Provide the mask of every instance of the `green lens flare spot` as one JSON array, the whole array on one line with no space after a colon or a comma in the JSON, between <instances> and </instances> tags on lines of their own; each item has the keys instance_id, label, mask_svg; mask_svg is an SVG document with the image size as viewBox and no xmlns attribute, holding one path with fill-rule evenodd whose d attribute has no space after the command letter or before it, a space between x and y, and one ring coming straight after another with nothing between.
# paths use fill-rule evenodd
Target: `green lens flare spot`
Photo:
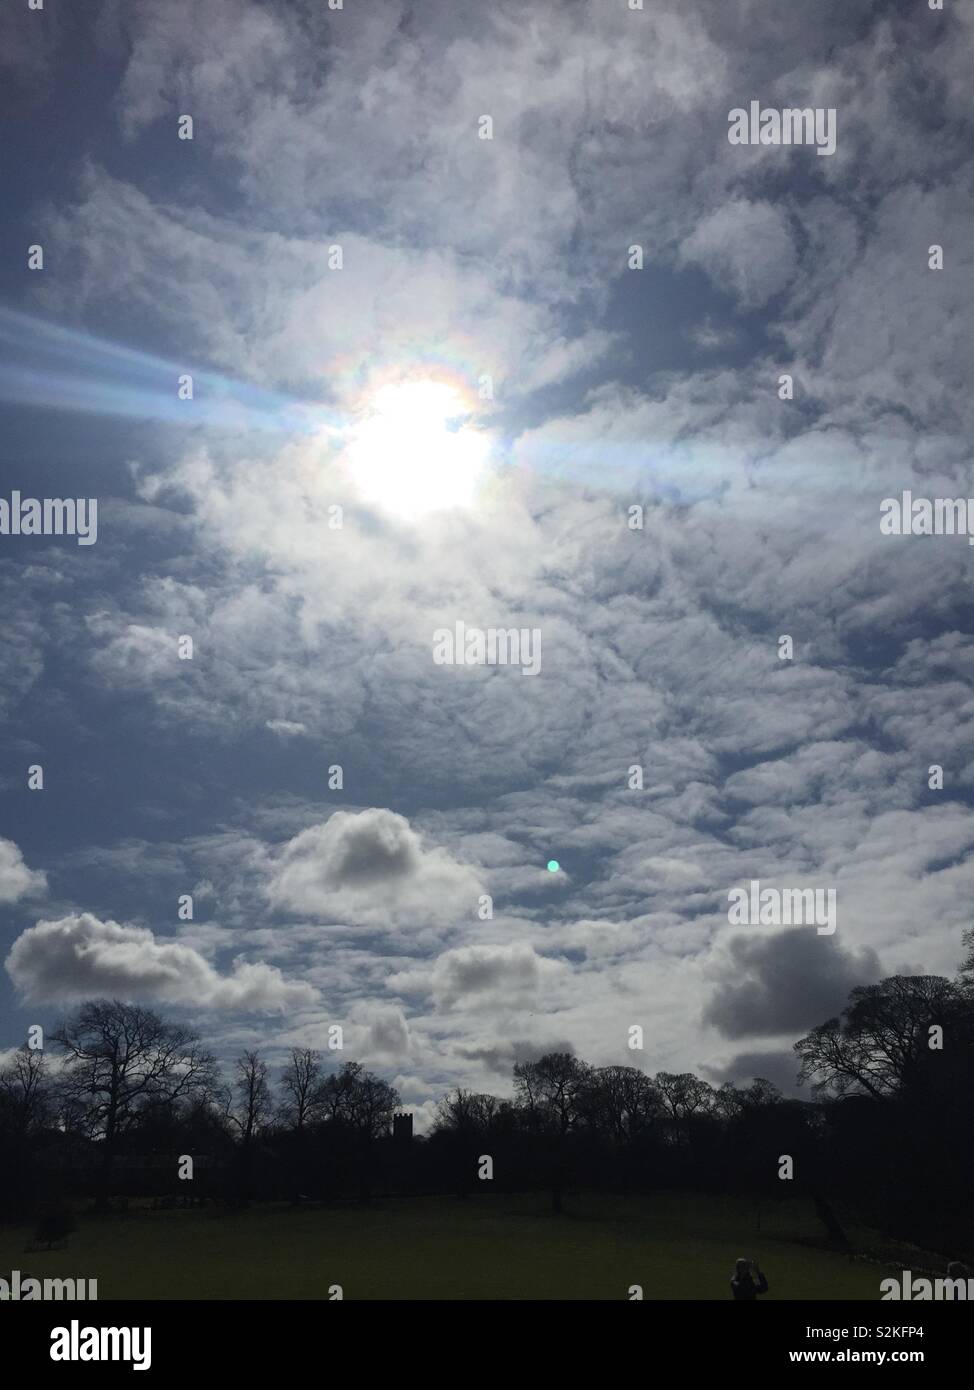
<instances>
[{"instance_id":1,"label":"green lens flare spot","mask_svg":"<svg viewBox=\"0 0 974 1390\"><path fill-rule=\"evenodd\" d=\"M552 873L558 872L560 867L559 862L553 859L548 861L547 866L548 871Z\"/></svg>"}]
</instances>

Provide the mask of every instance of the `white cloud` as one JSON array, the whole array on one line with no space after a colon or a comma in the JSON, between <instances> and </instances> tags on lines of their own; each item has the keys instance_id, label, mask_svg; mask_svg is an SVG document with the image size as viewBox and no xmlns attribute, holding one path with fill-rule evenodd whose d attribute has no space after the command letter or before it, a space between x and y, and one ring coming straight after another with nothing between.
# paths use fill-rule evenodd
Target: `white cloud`
<instances>
[{"instance_id":1,"label":"white cloud","mask_svg":"<svg viewBox=\"0 0 974 1390\"><path fill-rule=\"evenodd\" d=\"M474 870L458 863L441 847L427 848L405 818L387 809L369 809L356 813L337 811L327 821L303 831L287 843L269 867L266 894L275 907L326 918L379 925L443 923L460 915L474 917L481 888Z\"/></svg>"},{"instance_id":2,"label":"white cloud","mask_svg":"<svg viewBox=\"0 0 974 1390\"><path fill-rule=\"evenodd\" d=\"M680 255L683 262L700 265L718 285L732 292L746 309L760 306L788 284L796 268L796 252L787 217L781 209L767 202L737 199L718 208L702 220L682 243Z\"/></svg>"},{"instance_id":3,"label":"white cloud","mask_svg":"<svg viewBox=\"0 0 974 1390\"><path fill-rule=\"evenodd\" d=\"M103 643L93 651L92 666L113 685L155 684L162 680L177 678L184 666L178 655L178 634L143 624L119 621L106 613L94 613L86 621L94 639Z\"/></svg>"},{"instance_id":4,"label":"white cloud","mask_svg":"<svg viewBox=\"0 0 974 1390\"><path fill-rule=\"evenodd\" d=\"M271 731L283 737L295 737L308 733L305 725L299 722L283 719L273 719L266 722L266 727Z\"/></svg>"},{"instance_id":5,"label":"white cloud","mask_svg":"<svg viewBox=\"0 0 974 1390\"><path fill-rule=\"evenodd\" d=\"M17 937L5 961L5 969L26 1000L50 1004L102 994L167 1002L184 1006L259 1012L273 1012L312 1003L317 994L308 984L288 982L275 966L236 959L230 974L222 977L196 950L178 942L158 941L149 929L99 919L88 912L40 922Z\"/></svg>"},{"instance_id":6,"label":"white cloud","mask_svg":"<svg viewBox=\"0 0 974 1390\"><path fill-rule=\"evenodd\" d=\"M28 868L23 859L22 853L17 845L11 840L0 838L0 904L13 903L26 896L34 896L45 892L47 887L46 876L42 871L34 871Z\"/></svg>"}]
</instances>

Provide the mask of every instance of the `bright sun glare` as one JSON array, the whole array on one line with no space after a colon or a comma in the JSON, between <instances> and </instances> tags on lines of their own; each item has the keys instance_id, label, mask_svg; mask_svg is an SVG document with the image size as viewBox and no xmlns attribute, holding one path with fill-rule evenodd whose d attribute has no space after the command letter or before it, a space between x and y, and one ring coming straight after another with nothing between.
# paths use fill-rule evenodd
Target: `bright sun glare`
<instances>
[{"instance_id":1,"label":"bright sun glare","mask_svg":"<svg viewBox=\"0 0 974 1390\"><path fill-rule=\"evenodd\" d=\"M352 433L345 455L354 480L364 498L397 515L414 518L432 511L472 505L485 467L488 445L485 434L469 425L470 411L457 387L441 382L429 380L385 385L372 395Z\"/></svg>"}]
</instances>

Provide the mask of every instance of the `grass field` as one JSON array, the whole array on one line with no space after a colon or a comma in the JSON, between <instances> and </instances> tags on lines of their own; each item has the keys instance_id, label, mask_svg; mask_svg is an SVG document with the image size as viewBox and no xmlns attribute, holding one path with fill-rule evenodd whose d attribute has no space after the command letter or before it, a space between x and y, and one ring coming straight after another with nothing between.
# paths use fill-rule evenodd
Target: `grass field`
<instances>
[{"instance_id":1,"label":"grass field","mask_svg":"<svg viewBox=\"0 0 974 1390\"><path fill-rule=\"evenodd\" d=\"M25 1254L30 1229L0 1227L0 1278L14 1269L33 1276L97 1278L99 1299L324 1299L333 1283L341 1285L345 1299L628 1299L630 1285L641 1284L644 1299L727 1299L735 1257L757 1257L770 1282L769 1300L839 1299L876 1300L886 1269L804 1243L822 1241L822 1228L804 1200L777 1201L757 1211L752 1201L668 1195L642 1198L575 1196L562 1217L551 1214L543 1196L387 1199L365 1208L301 1209L267 1205L236 1213L213 1210L141 1211L105 1218L83 1215L64 1249Z\"/></svg>"}]
</instances>

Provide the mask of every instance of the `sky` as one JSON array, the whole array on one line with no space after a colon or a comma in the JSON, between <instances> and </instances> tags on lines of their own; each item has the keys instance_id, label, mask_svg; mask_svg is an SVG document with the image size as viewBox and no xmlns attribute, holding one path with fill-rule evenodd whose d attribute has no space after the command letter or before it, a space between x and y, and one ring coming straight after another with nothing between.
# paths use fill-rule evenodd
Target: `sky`
<instances>
[{"instance_id":1,"label":"sky","mask_svg":"<svg viewBox=\"0 0 974 1390\"><path fill-rule=\"evenodd\" d=\"M422 1130L451 1086L510 1094L512 1064L546 1051L738 1082L764 1075L794 1095L794 1040L841 1009L850 989L894 973L954 973L974 887L972 549L963 535L883 534L884 498L971 498L974 10L956 0L791 0L583 0L260 2L237 0L52 0L0 13L5 224L0 259L0 496L97 498L98 537L0 535L0 1050L98 994L138 1000L196 1027L223 1060L255 1045L276 1066L294 1045L364 1062L396 1085ZM836 891L836 929L729 921L729 891L749 883ZM751 105L834 112L835 146L730 143L728 113ZM435 634L457 628L537 633L539 668L440 661ZM343 1026L344 1051L326 1051L332 1024Z\"/></svg>"}]
</instances>

